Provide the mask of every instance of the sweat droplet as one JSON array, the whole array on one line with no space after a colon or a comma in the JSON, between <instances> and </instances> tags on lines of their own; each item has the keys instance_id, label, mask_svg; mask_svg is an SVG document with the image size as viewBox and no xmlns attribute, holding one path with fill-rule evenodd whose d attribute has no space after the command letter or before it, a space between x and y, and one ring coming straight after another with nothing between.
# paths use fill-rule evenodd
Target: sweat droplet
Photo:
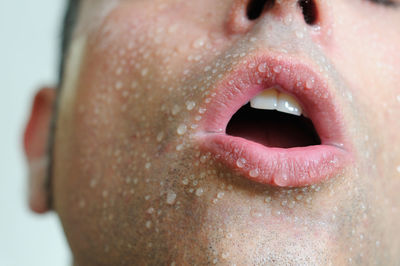
<instances>
[{"instance_id":1,"label":"sweat droplet","mask_svg":"<svg viewBox=\"0 0 400 266\"><path fill-rule=\"evenodd\" d=\"M300 31L296 31L295 34L298 39L302 39L304 37L304 33Z\"/></svg>"},{"instance_id":2,"label":"sweat droplet","mask_svg":"<svg viewBox=\"0 0 400 266\"><path fill-rule=\"evenodd\" d=\"M249 172L250 177L254 177L252 178L257 177L258 177L259 173L258 169L254 169Z\"/></svg>"},{"instance_id":3,"label":"sweat droplet","mask_svg":"<svg viewBox=\"0 0 400 266\"><path fill-rule=\"evenodd\" d=\"M116 71L116 75L119 75L117 76L121 75L122 71L123 71L122 67L118 67Z\"/></svg>"},{"instance_id":4,"label":"sweat droplet","mask_svg":"<svg viewBox=\"0 0 400 266\"><path fill-rule=\"evenodd\" d=\"M188 109L189 111L193 109L195 106L196 105L195 102L191 101L187 101L186 104L187 111Z\"/></svg>"},{"instance_id":5,"label":"sweat droplet","mask_svg":"<svg viewBox=\"0 0 400 266\"><path fill-rule=\"evenodd\" d=\"M172 109L171 113L173 114L171 115L175 115L179 113L180 111L180 107L177 105L175 105Z\"/></svg>"},{"instance_id":6,"label":"sweat droplet","mask_svg":"<svg viewBox=\"0 0 400 266\"><path fill-rule=\"evenodd\" d=\"M117 90L121 89L123 87L123 83L119 81L118 82L117 81L115 86Z\"/></svg>"},{"instance_id":7,"label":"sweat droplet","mask_svg":"<svg viewBox=\"0 0 400 266\"><path fill-rule=\"evenodd\" d=\"M201 196L203 194L204 190L202 188L198 188L195 193L197 197L198 196Z\"/></svg>"},{"instance_id":8,"label":"sweat droplet","mask_svg":"<svg viewBox=\"0 0 400 266\"><path fill-rule=\"evenodd\" d=\"M207 156L206 155L202 155L200 158L200 162L203 163L205 163L207 160Z\"/></svg>"},{"instance_id":9,"label":"sweat droplet","mask_svg":"<svg viewBox=\"0 0 400 266\"><path fill-rule=\"evenodd\" d=\"M187 126L184 124L182 124L178 126L177 131L178 134L181 135L185 134L187 130Z\"/></svg>"},{"instance_id":10,"label":"sweat droplet","mask_svg":"<svg viewBox=\"0 0 400 266\"><path fill-rule=\"evenodd\" d=\"M313 89L315 81L314 78L309 78L306 82L306 88L309 89Z\"/></svg>"},{"instance_id":11,"label":"sweat droplet","mask_svg":"<svg viewBox=\"0 0 400 266\"><path fill-rule=\"evenodd\" d=\"M275 72L276 73L280 73L282 69L282 66L278 66L280 65L276 66L273 68L274 73Z\"/></svg>"},{"instance_id":12,"label":"sweat droplet","mask_svg":"<svg viewBox=\"0 0 400 266\"><path fill-rule=\"evenodd\" d=\"M263 213L259 210L255 209L251 209L250 214L253 218L259 218L263 217Z\"/></svg>"},{"instance_id":13,"label":"sweat droplet","mask_svg":"<svg viewBox=\"0 0 400 266\"><path fill-rule=\"evenodd\" d=\"M263 73L267 72L268 68L268 67L266 63L261 63L258 67L258 71L262 73Z\"/></svg>"},{"instance_id":14,"label":"sweat droplet","mask_svg":"<svg viewBox=\"0 0 400 266\"><path fill-rule=\"evenodd\" d=\"M205 40L204 38L200 38L196 40L193 42L193 47L195 48L199 48L205 45Z\"/></svg>"},{"instance_id":15,"label":"sweat droplet","mask_svg":"<svg viewBox=\"0 0 400 266\"><path fill-rule=\"evenodd\" d=\"M146 69L145 67L143 70L142 68L141 74L143 77L147 75L148 71L147 67Z\"/></svg>"},{"instance_id":16,"label":"sweat droplet","mask_svg":"<svg viewBox=\"0 0 400 266\"><path fill-rule=\"evenodd\" d=\"M243 158L239 158L236 163L236 164L239 168L243 168L246 162L247 161Z\"/></svg>"},{"instance_id":17,"label":"sweat droplet","mask_svg":"<svg viewBox=\"0 0 400 266\"><path fill-rule=\"evenodd\" d=\"M97 180L96 179L92 179L90 182L90 187L93 188L97 185Z\"/></svg>"},{"instance_id":18,"label":"sweat droplet","mask_svg":"<svg viewBox=\"0 0 400 266\"><path fill-rule=\"evenodd\" d=\"M161 142L164 136L164 133L162 132L160 132L157 136L156 138L158 142Z\"/></svg>"},{"instance_id":19,"label":"sweat droplet","mask_svg":"<svg viewBox=\"0 0 400 266\"><path fill-rule=\"evenodd\" d=\"M296 202L292 200L292 202L291 200L288 204L288 206L290 209L294 208L294 207L296 203Z\"/></svg>"},{"instance_id":20,"label":"sweat droplet","mask_svg":"<svg viewBox=\"0 0 400 266\"><path fill-rule=\"evenodd\" d=\"M286 25L290 25L292 23L293 19L291 15L290 14L288 15L284 18L284 22Z\"/></svg>"},{"instance_id":21,"label":"sweat droplet","mask_svg":"<svg viewBox=\"0 0 400 266\"><path fill-rule=\"evenodd\" d=\"M166 199L167 204L172 205L175 203L176 197L176 193L175 193L171 191L170 190L167 194L167 201Z\"/></svg>"},{"instance_id":22,"label":"sweat droplet","mask_svg":"<svg viewBox=\"0 0 400 266\"><path fill-rule=\"evenodd\" d=\"M146 227L146 228L150 229L152 224L152 222L151 221L147 221L145 225Z\"/></svg>"}]
</instances>

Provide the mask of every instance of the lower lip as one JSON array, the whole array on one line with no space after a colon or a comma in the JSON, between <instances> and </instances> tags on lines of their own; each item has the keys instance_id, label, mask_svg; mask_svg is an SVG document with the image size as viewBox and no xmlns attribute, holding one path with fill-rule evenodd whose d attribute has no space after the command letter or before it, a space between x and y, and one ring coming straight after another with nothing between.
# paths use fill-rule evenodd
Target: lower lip
<instances>
[{"instance_id":1,"label":"lower lip","mask_svg":"<svg viewBox=\"0 0 400 266\"><path fill-rule=\"evenodd\" d=\"M237 65L234 71L230 73L216 85L216 94L208 105L198 132L200 148L206 153L210 152L219 160L230 168L239 172L243 177L259 183L283 187L299 187L316 184L335 177L347 167L353 160L352 149L348 142L343 126L343 120L325 81L320 78L312 69L305 64L292 59L280 59L276 56L262 54L249 57L243 65ZM232 116L245 104L262 90L276 85L280 86L286 92L301 100L305 111L313 122L322 144L307 147L281 148L267 147L261 144L242 138L226 135L226 128ZM282 69L278 73L270 71L261 73L249 68L250 63L256 66L266 62L269 70L273 70L278 66ZM312 90L303 86L311 78L314 82Z\"/></svg>"},{"instance_id":2,"label":"lower lip","mask_svg":"<svg viewBox=\"0 0 400 266\"><path fill-rule=\"evenodd\" d=\"M216 158L248 179L263 184L267 184L282 187L299 187L316 184L332 178L340 173L351 160L348 152L339 147L331 145L319 145L304 147L288 148L290 149L267 147L249 140L220 133L206 133L202 136L199 136L202 149L206 152L210 152Z\"/></svg>"}]
</instances>

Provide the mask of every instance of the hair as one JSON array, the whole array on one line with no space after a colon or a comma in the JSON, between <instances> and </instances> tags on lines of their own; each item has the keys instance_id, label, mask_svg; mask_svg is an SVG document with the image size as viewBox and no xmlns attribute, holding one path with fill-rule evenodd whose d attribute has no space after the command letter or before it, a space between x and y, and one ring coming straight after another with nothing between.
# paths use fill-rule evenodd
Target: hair
<instances>
[{"instance_id":1,"label":"hair","mask_svg":"<svg viewBox=\"0 0 400 266\"><path fill-rule=\"evenodd\" d=\"M56 122L58 115L58 111L60 99L61 91L65 69L66 59L71 41L74 29L77 21L81 0L68 0L66 12L63 20L61 32L60 53L59 66L58 83L56 95L56 99L55 103L53 107L53 115L50 127L50 134L47 147L48 151L49 161L47 172L45 187L47 194L47 201L49 208L53 208L53 191L52 184L53 180L54 154L54 142L55 138Z\"/></svg>"},{"instance_id":2,"label":"hair","mask_svg":"<svg viewBox=\"0 0 400 266\"><path fill-rule=\"evenodd\" d=\"M59 76L59 88L61 87L65 68L65 63L72 36L78 16L81 0L68 0L67 7L62 26L61 35L60 55Z\"/></svg>"}]
</instances>

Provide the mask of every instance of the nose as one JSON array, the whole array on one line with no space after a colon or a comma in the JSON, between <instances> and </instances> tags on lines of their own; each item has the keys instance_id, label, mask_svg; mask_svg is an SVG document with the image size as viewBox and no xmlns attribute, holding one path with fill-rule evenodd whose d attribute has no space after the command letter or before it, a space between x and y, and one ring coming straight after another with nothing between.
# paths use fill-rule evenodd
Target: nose
<instances>
[{"instance_id":1,"label":"nose","mask_svg":"<svg viewBox=\"0 0 400 266\"><path fill-rule=\"evenodd\" d=\"M255 23L264 16L273 16L282 18L291 13L297 16L301 16L304 23L309 26L313 26L318 24L319 16L319 8L317 0L235 0L231 8L227 24L227 29L229 33L236 34L245 33L249 31Z\"/></svg>"}]
</instances>

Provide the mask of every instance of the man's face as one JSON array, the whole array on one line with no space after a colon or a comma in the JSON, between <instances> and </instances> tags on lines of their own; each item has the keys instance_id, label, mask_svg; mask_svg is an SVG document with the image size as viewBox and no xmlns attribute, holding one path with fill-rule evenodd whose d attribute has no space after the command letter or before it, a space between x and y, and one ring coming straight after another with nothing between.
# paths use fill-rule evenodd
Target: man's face
<instances>
[{"instance_id":1,"label":"man's face","mask_svg":"<svg viewBox=\"0 0 400 266\"><path fill-rule=\"evenodd\" d=\"M305 11L314 11L316 21L306 22L298 1L270 1L259 16L250 21L245 13L250 1L242 0L199 1L159 0L92 1L84 0L68 60L67 73L62 91L55 141L53 184L54 206L60 217L77 264L82 265L213 264L246 265L273 264L392 264L399 263L400 242L397 236L400 200L400 107L400 8L364 0L315 1L314 10L305 2ZM226 126L235 112L261 92L266 90L275 97L264 98L262 106L296 113L296 101L302 110L302 117L247 107ZM296 100L283 101L290 96Z\"/></svg>"}]
</instances>

